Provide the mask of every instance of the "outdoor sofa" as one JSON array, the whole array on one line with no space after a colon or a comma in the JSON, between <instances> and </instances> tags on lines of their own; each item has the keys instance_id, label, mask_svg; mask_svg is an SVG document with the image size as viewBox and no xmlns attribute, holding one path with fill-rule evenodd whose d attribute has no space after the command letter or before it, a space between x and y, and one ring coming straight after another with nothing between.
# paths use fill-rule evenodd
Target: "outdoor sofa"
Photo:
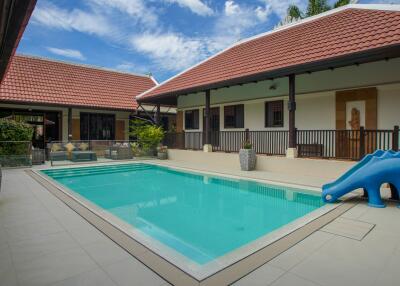
<instances>
[{"instance_id":1,"label":"outdoor sofa","mask_svg":"<svg viewBox=\"0 0 400 286\"><path fill-rule=\"evenodd\" d=\"M53 143L48 144L49 155L49 159L51 162L56 161L63 161L70 160L74 162L87 161L97 161L97 157L96 152L89 150L89 144L84 142L79 142L75 143L71 142L65 143L60 143L57 142Z\"/></svg>"}]
</instances>

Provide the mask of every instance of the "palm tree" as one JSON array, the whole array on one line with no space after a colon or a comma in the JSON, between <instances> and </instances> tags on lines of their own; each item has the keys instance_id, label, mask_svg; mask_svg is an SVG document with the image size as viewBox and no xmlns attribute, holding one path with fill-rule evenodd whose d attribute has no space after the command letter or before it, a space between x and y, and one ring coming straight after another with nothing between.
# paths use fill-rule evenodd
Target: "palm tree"
<instances>
[{"instance_id":1,"label":"palm tree","mask_svg":"<svg viewBox=\"0 0 400 286\"><path fill-rule=\"evenodd\" d=\"M331 9L326 0L309 0L308 3L306 15L307 17L316 15L322 13ZM349 0L347 0L347 4L351 1ZM346 1L346 0L342 1L342 2ZM342 0L338 0L340 1Z\"/></svg>"},{"instance_id":2,"label":"palm tree","mask_svg":"<svg viewBox=\"0 0 400 286\"><path fill-rule=\"evenodd\" d=\"M308 0L307 10L303 13L298 6L294 5L290 5L287 10L287 17L279 24L281 25L293 22L301 19L319 14L329 10L333 8L337 8L351 3L356 3L358 0L337 0L332 7L328 5L327 0Z\"/></svg>"}]
</instances>

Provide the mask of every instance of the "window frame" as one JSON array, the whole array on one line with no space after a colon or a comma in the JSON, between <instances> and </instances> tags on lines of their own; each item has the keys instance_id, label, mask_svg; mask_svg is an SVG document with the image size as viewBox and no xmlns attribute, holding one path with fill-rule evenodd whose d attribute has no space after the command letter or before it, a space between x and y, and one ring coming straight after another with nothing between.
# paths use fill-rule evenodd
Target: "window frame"
<instances>
[{"instance_id":1,"label":"window frame","mask_svg":"<svg viewBox=\"0 0 400 286\"><path fill-rule=\"evenodd\" d=\"M284 127L284 100L276 100L272 101L266 101L264 107L264 124L265 128L277 128ZM272 117L271 122L269 122L269 113L271 108L268 106L271 106L271 104L278 104L279 102L281 110L282 115L281 122L280 124L274 124L274 119L272 114Z\"/></svg>"},{"instance_id":2,"label":"window frame","mask_svg":"<svg viewBox=\"0 0 400 286\"><path fill-rule=\"evenodd\" d=\"M200 120L199 114L200 115L199 109L192 109L188 110L185 110L184 115L184 124L185 130L199 130L200 126L199 124ZM191 113L193 117L192 119L193 123L192 126L188 126L187 123L187 117L188 113ZM197 117L196 115L197 113Z\"/></svg>"},{"instance_id":3,"label":"window frame","mask_svg":"<svg viewBox=\"0 0 400 286\"><path fill-rule=\"evenodd\" d=\"M228 105L224 106L224 129L243 129L245 125L244 106L244 104L237 104L233 105ZM234 110L234 125L227 125L226 115L228 113L226 112L227 108L233 108ZM236 109L239 107L241 107L241 120L237 118L238 114L238 110ZM239 125L236 124L240 123L239 124Z\"/></svg>"}]
</instances>

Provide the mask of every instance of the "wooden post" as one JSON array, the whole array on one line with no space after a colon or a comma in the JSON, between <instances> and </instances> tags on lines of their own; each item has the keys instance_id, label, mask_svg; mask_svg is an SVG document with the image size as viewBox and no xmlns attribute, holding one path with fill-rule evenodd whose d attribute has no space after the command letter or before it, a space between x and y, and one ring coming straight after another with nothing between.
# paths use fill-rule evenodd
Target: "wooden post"
<instances>
[{"instance_id":1,"label":"wooden post","mask_svg":"<svg viewBox=\"0 0 400 286\"><path fill-rule=\"evenodd\" d=\"M68 141L71 141L72 139L72 108L68 108Z\"/></svg>"},{"instance_id":2,"label":"wooden post","mask_svg":"<svg viewBox=\"0 0 400 286\"><path fill-rule=\"evenodd\" d=\"M205 95L205 110L204 114L205 118L205 124L204 128L205 142L203 142L207 145L209 145L211 140L210 139L210 90L206 90Z\"/></svg>"},{"instance_id":3,"label":"wooden post","mask_svg":"<svg viewBox=\"0 0 400 286\"><path fill-rule=\"evenodd\" d=\"M395 126L394 127L392 139L392 150L397 151L399 150L399 126L397 125Z\"/></svg>"},{"instance_id":4,"label":"wooden post","mask_svg":"<svg viewBox=\"0 0 400 286\"><path fill-rule=\"evenodd\" d=\"M155 119L155 124L159 126L160 124L160 104L157 104L156 108Z\"/></svg>"},{"instance_id":5,"label":"wooden post","mask_svg":"<svg viewBox=\"0 0 400 286\"><path fill-rule=\"evenodd\" d=\"M296 75L293 74L289 75L289 99L288 103L289 117L289 148L296 148L297 143L296 142L295 118L296 103L295 96L295 76Z\"/></svg>"},{"instance_id":6,"label":"wooden post","mask_svg":"<svg viewBox=\"0 0 400 286\"><path fill-rule=\"evenodd\" d=\"M361 126L360 129L360 134L359 138L360 136L359 152L360 152L359 157L360 161L365 155L365 130L363 126Z\"/></svg>"}]
</instances>

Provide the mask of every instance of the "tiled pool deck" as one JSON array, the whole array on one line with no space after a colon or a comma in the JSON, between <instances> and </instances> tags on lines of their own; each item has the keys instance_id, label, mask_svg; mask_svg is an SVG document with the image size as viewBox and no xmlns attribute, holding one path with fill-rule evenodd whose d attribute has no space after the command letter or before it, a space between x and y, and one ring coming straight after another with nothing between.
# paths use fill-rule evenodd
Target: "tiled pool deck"
<instances>
[{"instance_id":1,"label":"tiled pool deck","mask_svg":"<svg viewBox=\"0 0 400 286\"><path fill-rule=\"evenodd\" d=\"M21 169L3 170L3 182L0 197L0 285L156 285L169 285L164 280L122 249L55 197ZM234 285L364 285L398 285L399 281L398 271L400 264L400 211L394 203L383 209L369 208L361 199L358 204L331 223L248 275L237 281ZM303 180L311 185L319 185L318 179L294 178L286 178L287 181ZM251 176L271 176L271 174L255 173Z\"/></svg>"}]
</instances>

